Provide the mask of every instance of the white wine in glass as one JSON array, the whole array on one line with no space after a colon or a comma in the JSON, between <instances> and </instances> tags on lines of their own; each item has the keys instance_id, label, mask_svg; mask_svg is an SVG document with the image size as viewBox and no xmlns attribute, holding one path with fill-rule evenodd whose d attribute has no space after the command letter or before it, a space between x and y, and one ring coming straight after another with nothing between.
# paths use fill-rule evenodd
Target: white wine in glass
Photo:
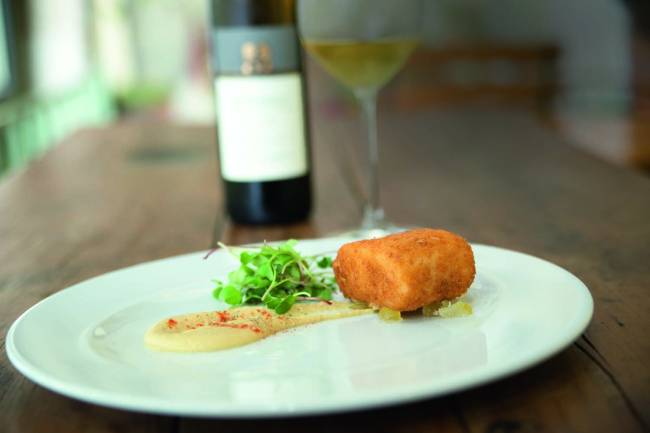
<instances>
[{"instance_id":1,"label":"white wine in glass","mask_svg":"<svg viewBox=\"0 0 650 433\"><path fill-rule=\"evenodd\" d=\"M360 228L350 234L359 237L373 237L401 230L385 220L379 197L378 158L378 145L376 119L376 101L378 92L402 67L417 44L419 8L419 0L298 0L298 17L300 36L305 49L319 62L328 73L353 92L363 111L367 131L368 153L367 201L364 207L364 217Z\"/></svg>"},{"instance_id":2,"label":"white wine in glass","mask_svg":"<svg viewBox=\"0 0 650 433\"><path fill-rule=\"evenodd\" d=\"M354 91L358 89L378 89L388 82L401 68L417 44L417 40L404 38L367 41L305 40L303 44L309 53L316 57L327 71L339 81Z\"/></svg>"}]
</instances>

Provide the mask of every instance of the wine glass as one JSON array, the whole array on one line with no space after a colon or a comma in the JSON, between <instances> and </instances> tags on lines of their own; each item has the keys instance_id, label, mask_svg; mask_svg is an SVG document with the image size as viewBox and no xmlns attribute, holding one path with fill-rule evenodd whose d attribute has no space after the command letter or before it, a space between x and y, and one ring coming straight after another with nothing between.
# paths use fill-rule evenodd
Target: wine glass
<instances>
[{"instance_id":1,"label":"wine glass","mask_svg":"<svg viewBox=\"0 0 650 433\"><path fill-rule=\"evenodd\" d=\"M367 154L368 160L367 195L361 227L349 234L359 237L370 238L401 230L385 219L379 196L377 117L376 109L378 92L402 67L417 44L420 0L298 0L298 23L301 40L307 52L312 55L325 70L353 93L362 110L367 132Z\"/></svg>"}]
</instances>

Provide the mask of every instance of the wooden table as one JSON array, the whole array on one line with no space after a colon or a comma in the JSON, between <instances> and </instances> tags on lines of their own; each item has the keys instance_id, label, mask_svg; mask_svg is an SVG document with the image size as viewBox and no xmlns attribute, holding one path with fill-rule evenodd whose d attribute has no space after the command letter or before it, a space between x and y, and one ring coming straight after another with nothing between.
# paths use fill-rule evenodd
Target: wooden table
<instances>
[{"instance_id":1,"label":"wooden table","mask_svg":"<svg viewBox=\"0 0 650 433\"><path fill-rule=\"evenodd\" d=\"M109 409L68 399L41 388L17 373L7 360L4 348L0 353L0 431L5 433L50 432L345 432L642 432L650 427L650 358L648 277L650 269L650 178L597 160L568 145L561 136L542 127L530 114L514 111L460 109L432 112L381 112L382 159L382 193L388 217L399 223L447 228L465 235L469 240L522 251L548 259L573 272L589 286L595 300L595 316L586 333L568 349L537 366L506 379L468 391L413 404L336 416L264 421L212 420L157 416ZM7 327L26 309L47 296L84 279L128 265L207 248L218 238L232 243L319 235L356 224L360 216L355 183L344 181L343 162L357 139L356 119L337 110L313 112L316 206L312 221L294 226L253 228L233 226L224 220L215 159L214 130L186 128L139 120L77 133L26 170L3 180L0 186L0 326L3 344Z\"/></svg>"}]
</instances>

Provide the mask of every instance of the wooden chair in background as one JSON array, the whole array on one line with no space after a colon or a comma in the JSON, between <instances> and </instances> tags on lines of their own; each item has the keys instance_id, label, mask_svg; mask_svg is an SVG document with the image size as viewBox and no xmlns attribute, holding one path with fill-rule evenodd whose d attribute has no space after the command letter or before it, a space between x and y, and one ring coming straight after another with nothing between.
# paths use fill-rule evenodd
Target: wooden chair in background
<instances>
[{"instance_id":1,"label":"wooden chair in background","mask_svg":"<svg viewBox=\"0 0 650 433\"><path fill-rule=\"evenodd\" d=\"M403 109L417 109L430 106L481 102L519 104L527 106L543 112L550 109L557 92L556 65L559 52L557 47L550 45L515 46L507 45L468 45L470 46L429 47L421 48L415 52L398 78L390 87L388 91L395 105Z\"/></svg>"}]
</instances>

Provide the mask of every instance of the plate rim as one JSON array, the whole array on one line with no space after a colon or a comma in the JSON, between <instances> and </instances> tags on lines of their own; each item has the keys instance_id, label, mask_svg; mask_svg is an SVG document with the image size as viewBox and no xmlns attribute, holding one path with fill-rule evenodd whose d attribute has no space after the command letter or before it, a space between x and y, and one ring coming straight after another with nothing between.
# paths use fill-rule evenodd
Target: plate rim
<instances>
[{"instance_id":1,"label":"plate rim","mask_svg":"<svg viewBox=\"0 0 650 433\"><path fill-rule=\"evenodd\" d=\"M471 243L472 248L478 247L482 249L495 250L501 253L522 255L529 259L551 265L553 269L571 277L583 296L584 302L571 323L570 332L563 333L561 338L541 352L527 358L522 358L513 363L493 368L489 371L475 371L468 374L453 377L436 390L432 391L420 386L414 389L393 393L388 399L384 396L374 397L366 397L360 401L331 402L323 403L316 401L297 408L271 406L249 410L231 407L224 411L192 408L187 402L151 400L140 397L132 398L119 392L100 390L65 381L42 371L24 357L16 347L15 334L22 321L43 304L61 296L66 296L72 288L77 290L91 281L119 273L128 272L136 268L203 254L207 252L203 250L142 262L94 276L57 291L31 306L15 319L6 334L5 345L7 356L13 367L31 381L53 392L88 403L106 407L142 413L222 419L245 418L252 419L297 417L336 414L365 410L377 409L389 406L405 404L448 395L484 385L517 374L526 369L537 365L553 357L571 345L584 331L589 325L593 317L594 309L593 297L584 282L571 272L548 260L520 251L479 243ZM353 239L342 237L301 239L300 241L349 240Z\"/></svg>"}]
</instances>

